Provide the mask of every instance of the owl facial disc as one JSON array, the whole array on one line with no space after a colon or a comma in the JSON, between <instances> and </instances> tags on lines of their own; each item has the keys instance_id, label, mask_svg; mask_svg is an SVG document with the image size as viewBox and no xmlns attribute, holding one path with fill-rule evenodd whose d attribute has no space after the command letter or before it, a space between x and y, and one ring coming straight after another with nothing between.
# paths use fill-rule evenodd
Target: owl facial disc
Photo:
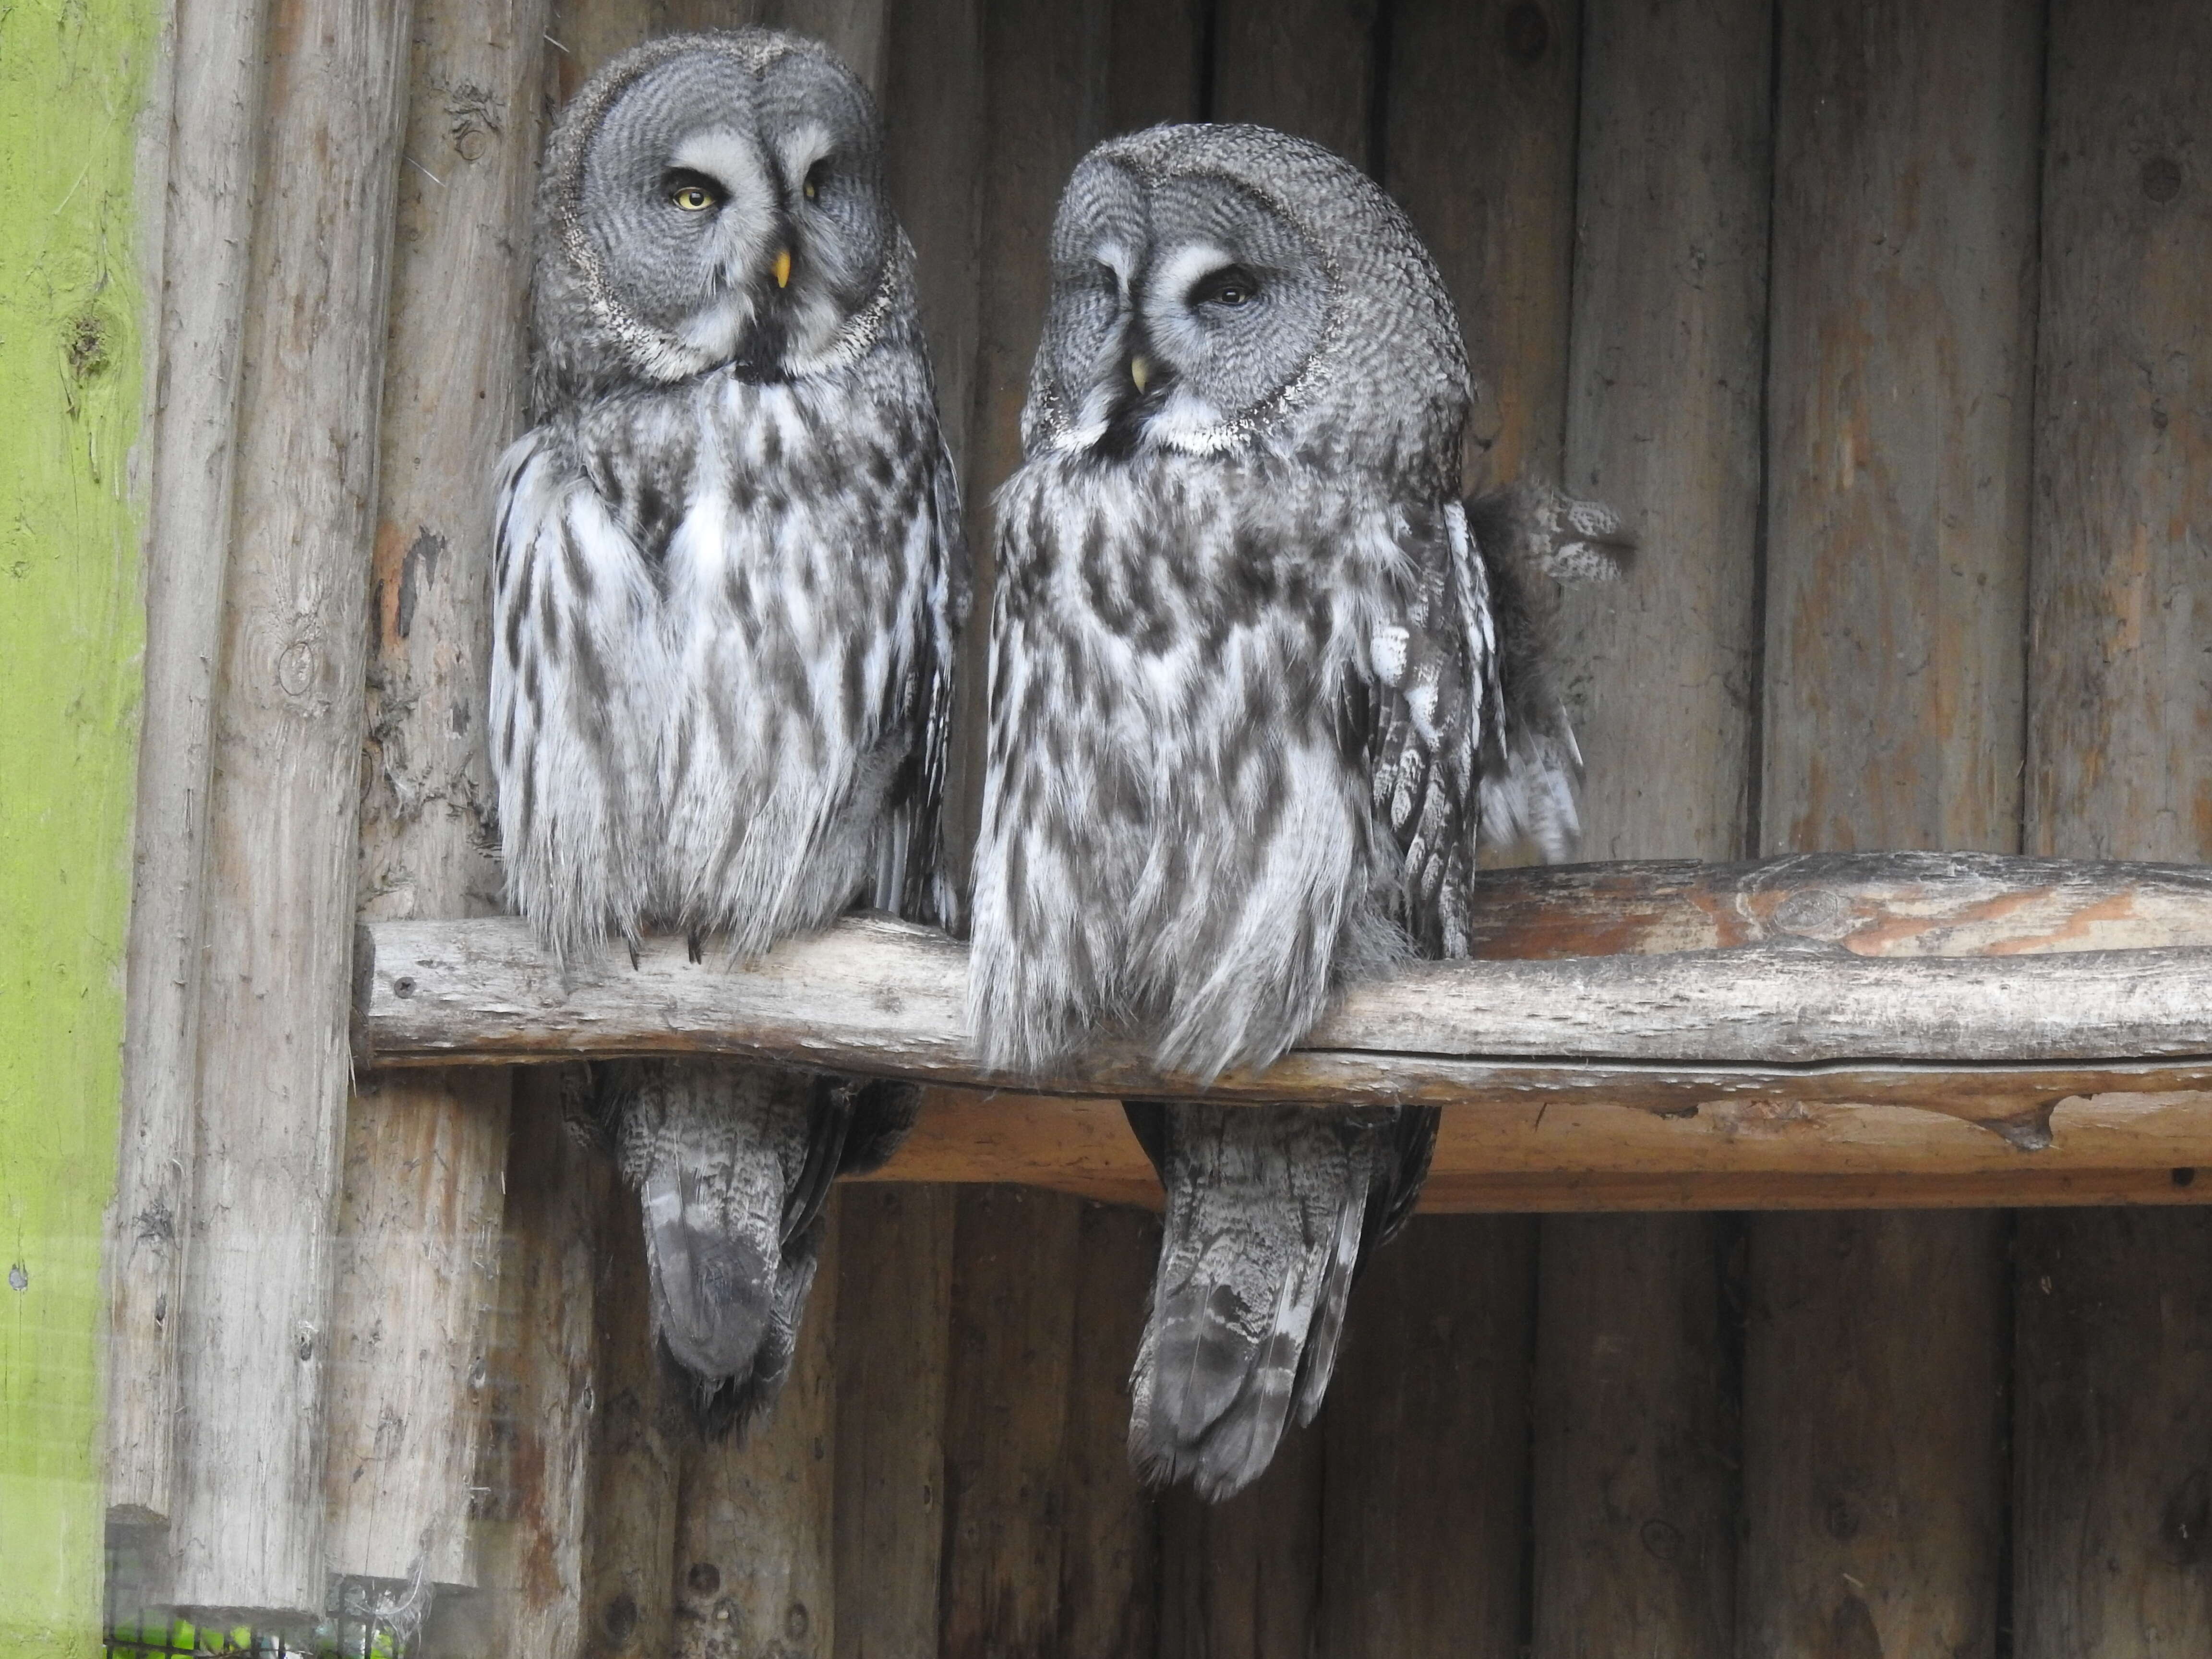
<instances>
[{"instance_id":1,"label":"owl facial disc","mask_svg":"<svg viewBox=\"0 0 2212 1659\"><path fill-rule=\"evenodd\" d=\"M811 41L757 31L672 38L635 52L576 99L554 139L550 214L560 258L593 324L635 374L665 382L726 365L746 380L777 380L850 360L879 317L896 232L880 198L880 120L865 87Z\"/></svg>"}]
</instances>

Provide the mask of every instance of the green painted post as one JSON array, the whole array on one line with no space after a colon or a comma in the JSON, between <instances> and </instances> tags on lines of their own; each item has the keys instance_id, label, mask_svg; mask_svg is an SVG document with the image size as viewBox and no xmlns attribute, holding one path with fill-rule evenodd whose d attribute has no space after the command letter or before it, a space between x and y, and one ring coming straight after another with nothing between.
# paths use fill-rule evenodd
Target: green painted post
<instances>
[{"instance_id":1,"label":"green painted post","mask_svg":"<svg viewBox=\"0 0 2212 1659\"><path fill-rule=\"evenodd\" d=\"M26 1658L96 1654L103 1562L101 1214L114 1179L142 617L138 512L128 476L142 410L140 255L133 149L161 31L154 0L19 0L0 9L0 1652Z\"/></svg>"}]
</instances>

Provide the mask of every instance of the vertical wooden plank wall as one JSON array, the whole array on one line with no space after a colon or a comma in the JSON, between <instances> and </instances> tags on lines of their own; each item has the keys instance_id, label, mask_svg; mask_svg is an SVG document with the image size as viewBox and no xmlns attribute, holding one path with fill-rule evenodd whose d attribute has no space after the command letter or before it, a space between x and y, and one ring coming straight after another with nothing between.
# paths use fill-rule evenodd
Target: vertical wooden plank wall
<instances>
[{"instance_id":1,"label":"vertical wooden plank wall","mask_svg":"<svg viewBox=\"0 0 2212 1659\"><path fill-rule=\"evenodd\" d=\"M1595 1L1585 8L1565 484L1629 514L1644 550L1630 580L1569 591L1563 616L1567 695L1589 769L1583 801L1585 856L1734 858L1746 851L1753 766L1751 714L1758 660L1757 550L1771 154L1771 9L1765 0ZM1547 1218L1541 1224L1532 1510L1534 1653L1546 1659L1622 1652L1689 1659L1734 1651L1738 1470L1735 1315L1723 1279L1740 1229L1713 1215Z\"/></svg>"},{"instance_id":2,"label":"vertical wooden plank wall","mask_svg":"<svg viewBox=\"0 0 2212 1659\"><path fill-rule=\"evenodd\" d=\"M141 528L148 479L131 465L149 377L141 329L142 256L159 257L161 132L147 156L137 154L140 115L156 95L160 6L128 0L77 8L40 7L0 26L0 495L10 504L0 542L0 690L9 713L0 742L0 1650L72 1657L96 1651L101 1568L102 1211L115 1174L141 622Z\"/></svg>"},{"instance_id":3,"label":"vertical wooden plank wall","mask_svg":"<svg viewBox=\"0 0 2212 1659\"><path fill-rule=\"evenodd\" d=\"M1763 848L1929 846L2017 848L2039 102L2039 6L2027 0L1983 0L1942 8L1786 0L1779 6L1769 384ZM1750 1222L1743 1441L1745 1508L1738 1638L1747 1651L1995 1653L2002 1514L2004 1217L1965 1212L1765 1216Z\"/></svg>"},{"instance_id":4,"label":"vertical wooden plank wall","mask_svg":"<svg viewBox=\"0 0 2212 1659\"><path fill-rule=\"evenodd\" d=\"M2203 656L2212 603L2205 554L2212 535L2212 313L2203 299L2212 252L2212 17L2202 5L2151 2L2112 9L2061 0L2051 8L2038 380L2027 840L2028 850L2081 857L2212 858L2212 682ZM2020 1659L2094 1659L2212 1648L2212 1216L2180 1211L2025 1212L2019 1218L2014 1622Z\"/></svg>"}]
</instances>

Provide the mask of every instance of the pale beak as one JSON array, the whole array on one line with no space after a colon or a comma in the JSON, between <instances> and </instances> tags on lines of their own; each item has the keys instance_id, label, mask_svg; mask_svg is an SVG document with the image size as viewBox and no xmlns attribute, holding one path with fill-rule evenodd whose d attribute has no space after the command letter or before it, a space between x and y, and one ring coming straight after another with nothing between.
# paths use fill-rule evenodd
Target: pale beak
<instances>
[{"instance_id":1,"label":"pale beak","mask_svg":"<svg viewBox=\"0 0 2212 1659\"><path fill-rule=\"evenodd\" d=\"M1152 366L1147 356L1138 355L1130 359L1129 374L1133 383L1139 394L1144 392L1152 374Z\"/></svg>"},{"instance_id":2,"label":"pale beak","mask_svg":"<svg viewBox=\"0 0 2212 1659\"><path fill-rule=\"evenodd\" d=\"M782 289L787 286L792 267L792 255L789 248L779 248L773 261L773 272L778 289Z\"/></svg>"}]
</instances>

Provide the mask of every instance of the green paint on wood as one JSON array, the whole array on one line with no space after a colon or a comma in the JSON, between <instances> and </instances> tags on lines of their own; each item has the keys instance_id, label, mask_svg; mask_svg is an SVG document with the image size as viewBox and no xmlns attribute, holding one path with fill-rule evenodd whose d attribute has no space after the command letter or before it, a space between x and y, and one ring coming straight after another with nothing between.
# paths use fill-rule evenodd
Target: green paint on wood
<instances>
[{"instance_id":1,"label":"green paint on wood","mask_svg":"<svg viewBox=\"0 0 2212 1659\"><path fill-rule=\"evenodd\" d=\"M0 9L0 1651L14 1656L96 1653L103 1547L101 1214L114 1179L142 613L137 507L128 477L141 404L141 301L133 149L161 21L154 0L18 0Z\"/></svg>"}]
</instances>

